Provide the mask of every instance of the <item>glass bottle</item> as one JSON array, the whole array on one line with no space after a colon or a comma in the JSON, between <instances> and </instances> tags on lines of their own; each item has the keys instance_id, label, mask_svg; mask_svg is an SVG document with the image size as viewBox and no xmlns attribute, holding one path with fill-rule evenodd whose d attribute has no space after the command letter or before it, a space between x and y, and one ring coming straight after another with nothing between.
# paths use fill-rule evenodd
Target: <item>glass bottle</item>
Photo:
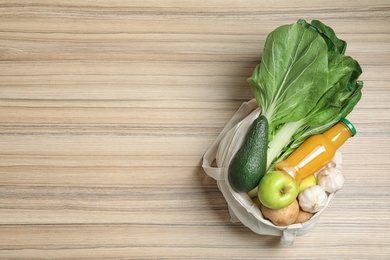
<instances>
[{"instance_id":1,"label":"glass bottle","mask_svg":"<svg viewBox=\"0 0 390 260\"><path fill-rule=\"evenodd\" d=\"M344 118L332 127L323 133L311 136L306 140L290 155L285 160L278 162L275 166L275 170L280 170L286 172L291 176L299 183L305 178L316 172L329 163L335 155L337 149L339 149L348 139L356 134L356 130L352 123Z\"/></svg>"}]
</instances>

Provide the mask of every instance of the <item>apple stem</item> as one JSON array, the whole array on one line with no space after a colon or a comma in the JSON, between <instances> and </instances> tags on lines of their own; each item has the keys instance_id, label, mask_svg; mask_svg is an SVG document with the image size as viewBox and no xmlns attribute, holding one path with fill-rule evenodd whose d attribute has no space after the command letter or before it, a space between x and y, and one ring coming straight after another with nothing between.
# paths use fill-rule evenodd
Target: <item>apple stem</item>
<instances>
[{"instance_id":1,"label":"apple stem","mask_svg":"<svg viewBox=\"0 0 390 260\"><path fill-rule=\"evenodd\" d=\"M284 187L282 191L283 195L284 194L293 187L291 186L293 185L289 185L285 187Z\"/></svg>"}]
</instances>

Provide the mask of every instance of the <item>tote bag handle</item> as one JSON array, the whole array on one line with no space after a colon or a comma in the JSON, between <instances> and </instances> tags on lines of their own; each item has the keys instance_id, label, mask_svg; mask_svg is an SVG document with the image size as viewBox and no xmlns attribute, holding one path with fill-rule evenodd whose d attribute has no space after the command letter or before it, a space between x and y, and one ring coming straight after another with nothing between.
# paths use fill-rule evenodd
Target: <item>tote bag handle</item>
<instances>
[{"instance_id":1,"label":"tote bag handle","mask_svg":"<svg viewBox=\"0 0 390 260\"><path fill-rule=\"evenodd\" d=\"M214 142L206 152L203 157L203 161L202 166L207 175L218 181L224 179L224 168L215 166L212 166L213 162L215 161L217 152L221 141L228 131L247 116L251 111L258 107L255 99L243 103L226 125Z\"/></svg>"}]
</instances>

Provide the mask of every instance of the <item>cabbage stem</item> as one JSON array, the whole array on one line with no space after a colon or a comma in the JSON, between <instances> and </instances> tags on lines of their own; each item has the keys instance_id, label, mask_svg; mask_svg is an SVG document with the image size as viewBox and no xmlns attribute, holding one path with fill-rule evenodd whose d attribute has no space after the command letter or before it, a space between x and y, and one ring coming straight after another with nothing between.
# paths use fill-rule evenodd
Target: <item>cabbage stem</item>
<instances>
[{"instance_id":1,"label":"cabbage stem","mask_svg":"<svg viewBox=\"0 0 390 260\"><path fill-rule=\"evenodd\" d=\"M296 121L298 122L293 122L285 123L272 139L269 143L268 147L267 156L267 170L271 165L271 164L275 158L279 155L283 148L290 143L292 137L303 124L302 121Z\"/></svg>"}]
</instances>

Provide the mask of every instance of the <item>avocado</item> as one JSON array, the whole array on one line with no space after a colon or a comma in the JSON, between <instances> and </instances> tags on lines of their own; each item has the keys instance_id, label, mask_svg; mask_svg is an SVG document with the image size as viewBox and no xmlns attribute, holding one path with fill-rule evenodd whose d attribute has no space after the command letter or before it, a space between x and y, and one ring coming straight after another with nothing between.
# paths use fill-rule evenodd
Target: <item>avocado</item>
<instances>
[{"instance_id":1,"label":"avocado","mask_svg":"<svg viewBox=\"0 0 390 260\"><path fill-rule=\"evenodd\" d=\"M228 181L235 192L248 192L257 186L260 180L266 172L268 140L268 119L263 115L259 115L252 124L245 138L243 145L237 152L230 163L228 170Z\"/></svg>"}]
</instances>

